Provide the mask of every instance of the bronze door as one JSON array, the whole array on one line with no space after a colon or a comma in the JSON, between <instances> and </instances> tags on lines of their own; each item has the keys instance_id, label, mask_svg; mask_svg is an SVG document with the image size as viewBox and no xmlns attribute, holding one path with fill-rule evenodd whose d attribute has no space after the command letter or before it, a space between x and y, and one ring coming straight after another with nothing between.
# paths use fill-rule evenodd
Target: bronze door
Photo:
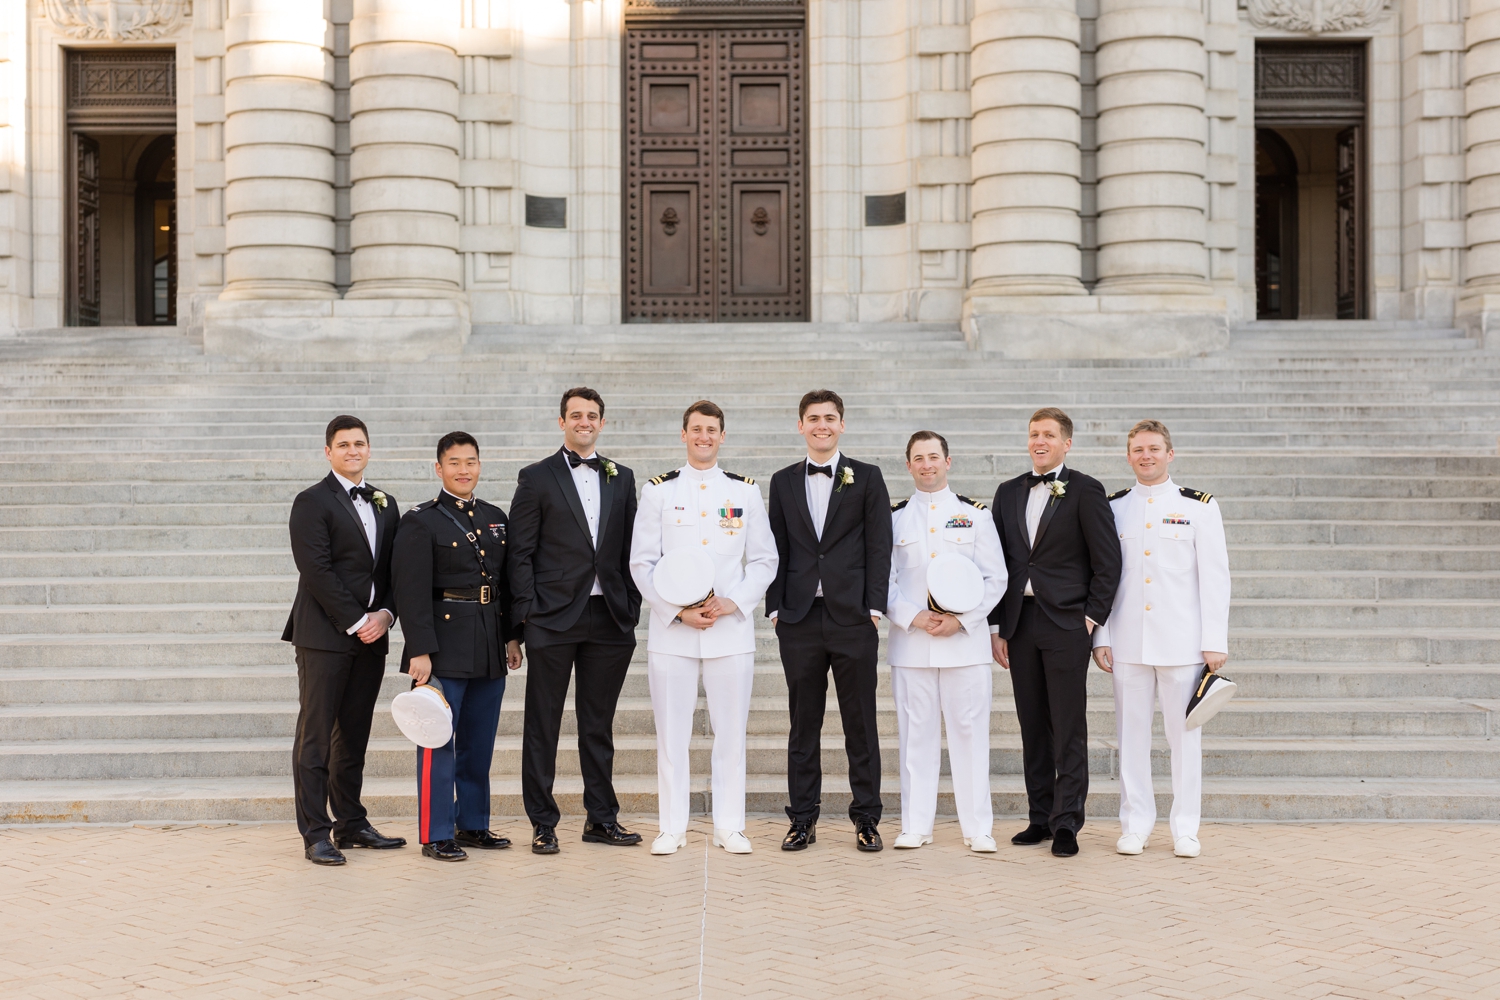
<instances>
[{"instance_id":1,"label":"bronze door","mask_svg":"<svg viewBox=\"0 0 1500 1000\"><path fill-rule=\"evenodd\" d=\"M100 246L100 147L97 140L85 134L74 132L73 137L73 250L72 273L73 293L70 304L73 311L71 324L81 326L99 326L101 309Z\"/></svg>"},{"instance_id":2,"label":"bronze door","mask_svg":"<svg viewBox=\"0 0 1500 1000\"><path fill-rule=\"evenodd\" d=\"M1358 126L1350 126L1337 134L1337 170L1335 184L1337 231L1336 241L1337 315L1339 319L1362 319L1364 299L1363 193L1361 189L1362 129Z\"/></svg>"},{"instance_id":3,"label":"bronze door","mask_svg":"<svg viewBox=\"0 0 1500 1000\"><path fill-rule=\"evenodd\" d=\"M628 321L798 321L806 319L803 69L803 27L775 26L627 28L625 68L625 316Z\"/></svg>"}]
</instances>

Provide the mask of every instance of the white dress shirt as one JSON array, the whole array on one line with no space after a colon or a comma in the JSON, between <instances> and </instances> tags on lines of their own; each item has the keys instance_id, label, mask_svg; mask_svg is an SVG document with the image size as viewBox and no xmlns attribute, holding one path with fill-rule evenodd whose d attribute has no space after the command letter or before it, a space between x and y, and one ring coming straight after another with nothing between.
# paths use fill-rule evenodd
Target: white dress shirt
<instances>
[{"instance_id":1,"label":"white dress shirt","mask_svg":"<svg viewBox=\"0 0 1500 1000\"><path fill-rule=\"evenodd\" d=\"M376 536L376 517L374 507L360 495L351 497L355 509L361 520L373 558L378 558ZM354 488L360 485L334 472L335 477L346 495ZM352 635L365 625L369 616L365 614L347 630L346 634ZM373 603L376 589L372 578L370 593L366 603Z\"/></svg>"},{"instance_id":2,"label":"white dress shirt","mask_svg":"<svg viewBox=\"0 0 1500 1000\"><path fill-rule=\"evenodd\" d=\"M1028 542L1034 544L1037 531L1051 494L1047 482L1041 482L1032 487L1029 492L1026 511L1026 521L1028 529ZM1025 596L1035 596L1030 579L1028 577L1024 590ZM1059 479L1065 466L1061 464L1054 471ZM1033 473L1041 475L1033 467Z\"/></svg>"},{"instance_id":3,"label":"white dress shirt","mask_svg":"<svg viewBox=\"0 0 1500 1000\"><path fill-rule=\"evenodd\" d=\"M717 465L705 471L685 466L673 478L660 483L648 481L642 488L632 539L630 573L650 608L648 651L701 659L755 652L754 609L775 577L778 555L760 491L756 485L728 477ZM664 602L654 589L654 571L664 553L683 548L700 549L710 554L715 566L714 593L736 603L737 612L721 618L704 631L674 620L682 609Z\"/></svg>"},{"instance_id":4,"label":"white dress shirt","mask_svg":"<svg viewBox=\"0 0 1500 1000\"><path fill-rule=\"evenodd\" d=\"M1110 503L1122 549L1122 573L1107 623L1094 629L1092 645L1111 647L1113 659L1121 662L1153 666L1180 666L1202 664L1204 651L1227 653L1230 604L1230 572L1222 516L1217 502L1211 497L1205 502L1184 495L1171 479L1152 487L1136 483L1131 490Z\"/></svg>"},{"instance_id":5,"label":"white dress shirt","mask_svg":"<svg viewBox=\"0 0 1500 1000\"><path fill-rule=\"evenodd\" d=\"M586 464L581 463L569 469L578 492L590 533L593 546L597 552L600 515L600 473ZM596 575L589 595L594 596L603 595L602 587ZM587 458L592 456L593 452L580 458Z\"/></svg>"}]
</instances>

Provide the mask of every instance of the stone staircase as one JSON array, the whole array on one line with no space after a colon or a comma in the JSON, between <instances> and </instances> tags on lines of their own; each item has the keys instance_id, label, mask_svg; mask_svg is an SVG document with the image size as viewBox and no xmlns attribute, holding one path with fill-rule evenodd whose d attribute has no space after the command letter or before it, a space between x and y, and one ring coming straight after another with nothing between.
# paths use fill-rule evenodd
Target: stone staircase
<instances>
[{"instance_id":1,"label":"stone staircase","mask_svg":"<svg viewBox=\"0 0 1500 1000\"><path fill-rule=\"evenodd\" d=\"M1387 818L1500 819L1500 495L1500 359L1452 331L1411 324L1250 324L1221 355L1175 361L1007 362L971 352L951 328L824 325L519 329L477 328L463 356L416 364L241 363L202 356L200 346L168 329L31 330L0 345L0 823L291 818L289 760L297 697L290 647L277 640L296 581L284 528L290 498L324 473L320 431L332 413L355 412L370 423L376 454L369 476L406 506L434 494L430 448L441 432L462 427L480 438L486 462L481 494L507 505L517 469L557 446L556 397L569 384L595 385L609 401L603 452L648 476L680 465L679 419L686 402L707 395L730 415L723 465L760 480L798 456L794 404L807 387L836 387L850 404L847 452L882 464L894 496L909 488L900 453L914 428L940 430L955 447L954 488L980 498L1024 468L1024 419L1037 405L1063 405L1078 423L1071 463L1116 487L1128 484L1123 432L1143 415L1163 418L1175 432L1177 481L1216 493L1227 515L1234 579L1230 670L1242 694L1205 734L1205 811L1210 817L1264 819ZM773 636L762 629L750 739L750 809L775 813L784 804L785 694ZM617 714L617 786L628 812L655 811L654 744L642 642ZM373 815L414 813L413 750L391 723L384 700L376 715L365 789ZM1019 738L1006 674L997 667L991 759L997 811L1023 813ZM1090 673L1091 813L1111 816L1118 807L1109 678ZM518 772L524 673L508 689L493 770L496 814L521 815ZM836 709L827 720L825 808L836 817L848 803ZM888 809L898 809L894 712L883 672L881 711ZM575 751L564 739L558 786L566 809L581 811ZM700 806L707 802L707 711L694 747ZM385 699L402 688L393 653ZM1156 764L1165 795L1165 745Z\"/></svg>"}]
</instances>

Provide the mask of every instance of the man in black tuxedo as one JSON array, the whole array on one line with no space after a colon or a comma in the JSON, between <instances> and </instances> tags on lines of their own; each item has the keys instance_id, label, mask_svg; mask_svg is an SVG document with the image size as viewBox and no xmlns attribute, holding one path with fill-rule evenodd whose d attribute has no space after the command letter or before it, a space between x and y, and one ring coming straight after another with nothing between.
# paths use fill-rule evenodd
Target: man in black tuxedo
<instances>
[{"instance_id":1,"label":"man in black tuxedo","mask_svg":"<svg viewBox=\"0 0 1500 1000\"><path fill-rule=\"evenodd\" d=\"M844 429L842 398L828 389L806 393L800 402L798 428L807 443L807 458L772 475L768 515L779 555L778 571L766 595L766 610L774 622L787 683L791 725L788 751L789 829L782 850L802 850L815 841L822 783L820 738L830 669L834 679L844 730L852 800L849 813L861 852L883 849L877 827L883 809L880 797L881 764L876 711L878 621L886 608L892 547L892 525L888 492L879 468L841 455L837 446Z\"/></svg>"},{"instance_id":2,"label":"man in black tuxedo","mask_svg":"<svg viewBox=\"0 0 1500 1000\"><path fill-rule=\"evenodd\" d=\"M299 574L297 594L282 639L295 645L300 708L292 754L296 815L307 859L321 865L344 865L343 848L389 849L405 846L405 839L383 837L370 825L360 797L364 762L375 703L384 678L388 630L396 623L390 594L391 556L400 513L394 500L363 481L370 454L369 434L362 420L343 414L327 424L324 455L332 468L327 478L296 496L289 519L291 548Z\"/></svg>"},{"instance_id":3,"label":"man in black tuxedo","mask_svg":"<svg viewBox=\"0 0 1500 1000\"><path fill-rule=\"evenodd\" d=\"M1078 852L1077 835L1083 824L1088 782L1086 687L1092 630L1107 620L1121 573L1122 557L1106 492L1098 480L1063 466L1072 442L1073 421L1061 409L1044 408L1031 415L1027 441L1034 471L999 485L993 504L994 521L999 530L1009 576L1007 591L989 618L995 659L1010 671L1023 742L1023 764L1029 803L1029 827L1011 839L1014 844L1037 844L1052 838L1052 854L1070 857Z\"/></svg>"},{"instance_id":4,"label":"man in black tuxedo","mask_svg":"<svg viewBox=\"0 0 1500 1000\"><path fill-rule=\"evenodd\" d=\"M596 440L605 423L603 400L595 390L579 386L562 394L559 423L566 443L557 453L520 471L511 507L508 569L512 602L511 620L524 624L524 642L529 663L525 699L522 772L523 802L534 827L532 853L556 854L559 850L555 829L561 815L553 794L557 747L570 675L576 670L575 707L587 819L582 841L624 846L639 844L643 838L618 824L619 805L612 783L614 711L633 655L641 598L628 569L637 500L631 470L596 454Z\"/></svg>"}]
</instances>

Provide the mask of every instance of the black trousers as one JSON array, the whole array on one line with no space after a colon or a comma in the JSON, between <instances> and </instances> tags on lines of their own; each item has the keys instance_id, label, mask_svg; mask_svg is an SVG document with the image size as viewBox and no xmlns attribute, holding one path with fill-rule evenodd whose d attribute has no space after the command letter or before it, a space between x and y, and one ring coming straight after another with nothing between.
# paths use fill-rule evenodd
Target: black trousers
<instances>
[{"instance_id":1,"label":"black trousers","mask_svg":"<svg viewBox=\"0 0 1500 1000\"><path fill-rule=\"evenodd\" d=\"M844 731L851 793L850 818L857 823L866 819L877 824L881 817L881 765L876 708L877 669L879 632L868 618L853 626L838 625L829 615L822 599L816 599L809 613L797 623L777 621L776 630L788 691L790 726L788 750L788 817L795 822L815 822L820 815L822 780L821 761L821 731L824 720L829 673L832 672Z\"/></svg>"},{"instance_id":2,"label":"black trousers","mask_svg":"<svg viewBox=\"0 0 1500 1000\"><path fill-rule=\"evenodd\" d=\"M296 818L306 846L328 839L331 831L344 836L368 827L366 811L360 800L364 765L373 712L385 671L385 655L365 646L355 651L338 652L296 647L300 707L293 748L293 772Z\"/></svg>"},{"instance_id":3,"label":"black trousers","mask_svg":"<svg viewBox=\"0 0 1500 1000\"><path fill-rule=\"evenodd\" d=\"M1010 672L1023 743L1023 763L1031 823L1078 833L1084 824L1086 798L1089 786L1086 708L1086 681L1090 658L1091 641L1087 629L1062 629L1031 599L1025 599L1015 635L1009 641Z\"/></svg>"},{"instance_id":4,"label":"black trousers","mask_svg":"<svg viewBox=\"0 0 1500 1000\"><path fill-rule=\"evenodd\" d=\"M612 782L614 749L612 727L618 700L636 644L633 631L622 631L609 612L603 596L593 596L575 626L565 631L553 631L528 623L525 634L528 663L525 699L522 774L523 803L533 825L557 826L561 814L553 794L558 742L570 677L576 670L575 700L580 766L584 784L584 803L589 820L597 824L617 821L619 806Z\"/></svg>"}]
</instances>

